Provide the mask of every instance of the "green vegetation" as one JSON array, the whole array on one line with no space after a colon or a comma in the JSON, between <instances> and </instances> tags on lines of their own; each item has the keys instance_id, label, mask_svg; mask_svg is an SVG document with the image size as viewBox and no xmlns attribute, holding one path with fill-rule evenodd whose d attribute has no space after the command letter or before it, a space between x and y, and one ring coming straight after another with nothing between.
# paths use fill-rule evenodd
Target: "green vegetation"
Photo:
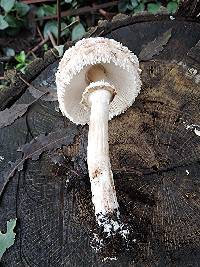
<instances>
[{"instance_id":1,"label":"green vegetation","mask_svg":"<svg viewBox=\"0 0 200 267\"><path fill-rule=\"evenodd\" d=\"M17 219L12 219L8 221L7 222L7 230L5 234L3 234L0 230L0 261L2 256L6 250L7 249L14 244L15 239L15 235L16 235L13 230L14 230L14 227L15 229Z\"/></svg>"},{"instance_id":2,"label":"green vegetation","mask_svg":"<svg viewBox=\"0 0 200 267\"><path fill-rule=\"evenodd\" d=\"M30 9L30 7L26 4L13 0L1 0L0 5L0 6L2 10L2 15L0 15L0 30L4 30L6 33L7 34L11 36L15 35L26 25L27 21L27 15Z\"/></svg>"},{"instance_id":3,"label":"green vegetation","mask_svg":"<svg viewBox=\"0 0 200 267\"><path fill-rule=\"evenodd\" d=\"M61 45L71 40L76 41L82 38L89 27L95 25L100 18L108 19L109 13L111 17L119 12L129 14L133 14L138 12L147 11L150 13L155 14L159 12L160 8L164 6L166 11L170 14L174 14L178 10L179 0L172 0L163 2L155 0L154 1L148 0L121 0L118 5L114 5L106 9L105 13L107 13L108 17L104 16L98 11L94 15L77 15L61 16L61 30L60 35L58 29L56 1L52 3L51 2L35 4L26 4L17 0L0 0L0 37L7 38L17 38L17 35L24 31L33 32L37 35L39 33L44 42L37 47L39 39L34 37L36 49L33 47L26 48L18 46L19 47L3 47L0 52L0 55L6 56L9 60L4 65L5 69L14 67L24 73L28 64L37 56L41 56L43 52L52 47L55 47L61 56L62 45L60 49L56 44L58 39L60 40L59 45ZM61 11L72 11L76 10L78 14L79 14L78 9L85 6L91 6L91 1L77 0L61 0ZM94 4L102 4L102 1L98 0Z\"/></svg>"},{"instance_id":4,"label":"green vegetation","mask_svg":"<svg viewBox=\"0 0 200 267\"><path fill-rule=\"evenodd\" d=\"M126 12L135 13L144 11L148 11L150 13L154 14L158 13L161 7L162 7L162 3L160 1L142 0L123 0L118 4L118 8L119 12L125 13ZM175 14L178 9L179 0L174 0L170 1L167 1L167 5L166 7L169 14Z\"/></svg>"},{"instance_id":5,"label":"green vegetation","mask_svg":"<svg viewBox=\"0 0 200 267\"><path fill-rule=\"evenodd\" d=\"M25 70L27 66L31 61L27 59L27 57L24 51L21 51L20 53L15 56L16 61L18 62L16 66L16 69L22 71L20 72L25 73Z\"/></svg>"}]
</instances>

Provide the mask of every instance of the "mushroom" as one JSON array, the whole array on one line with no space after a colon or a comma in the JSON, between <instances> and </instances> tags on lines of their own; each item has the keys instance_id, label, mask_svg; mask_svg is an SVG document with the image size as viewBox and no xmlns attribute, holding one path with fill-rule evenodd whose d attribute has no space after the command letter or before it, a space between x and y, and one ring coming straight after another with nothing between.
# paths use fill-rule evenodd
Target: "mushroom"
<instances>
[{"instance_id":1,"label":"mushroom","mask_svg":"<svg viewBox=\"0 0 200 267\"><path fill-rule=\"evenodd\" d=\"M141 87L139 63L137 57L126 47L114 40L101 37L80 40L72 47L67 50L60 62L56 76L57 92L60 110L67 117L73 122L77 124L89 124L87 155L87 159L92 195L92 200L95 210L96 218L99 226L103 226L104 231L108 233L116 231L120 226L118 222L120 220L119 215L119 207L116 194L109 156L108 131L108 120L126 111L127 108L131 106L139 92Z\"/></svg>"}]
</instances>

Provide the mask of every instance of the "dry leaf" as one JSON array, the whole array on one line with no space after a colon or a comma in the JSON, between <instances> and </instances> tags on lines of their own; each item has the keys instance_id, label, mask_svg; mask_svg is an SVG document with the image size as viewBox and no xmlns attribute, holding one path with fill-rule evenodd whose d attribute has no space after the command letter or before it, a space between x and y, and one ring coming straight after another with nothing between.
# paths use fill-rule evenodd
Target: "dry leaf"
<instances>
[{"instance_id":1,"label":"dry leaf","mask_svg":"<svg viewBox=\"0 0 200 267\"><path fill-rule=\"evenodd\" d=\"M0 128L2 128L12 124L16 119L24 115L26 112L30 104L14 104L10 109L6 109L0 112Z\"/></svg>"},{"instance_id":2,"label":"dry leaf","mask_svg":"<svg viewBox=\"0 0 200 267\"><path fill-rule=\"evenodd\" d=\"M31 141L31 142L24 145L17 150L23 152L23 157L12 164L11 168L7 171L1 174L3 176L0 180L3 181L0 186L0 196L1 196L6 186L10 179L14 175L17 170L20 171L24 168L23 167L24 161L28 159L37 160L43 152L48 151L49 151L60 148L64 145L68 145L72 143L74 139L75 135L77 135L78 131L76 126L72 124L71 128L65 129L64 129L44 135L44 134L40 135Z\"/></svg>"},{"instance_id":3,"label":"dry leaf","mask_svg":"<svg viewBox=\"0 0 200 267\"><path fill-rule=\"evenodd\" d=\"M36 89L36 88L32 86L31 85L28 89L30 93L33 97L37 99L37 98L41 98L42 101L57 101L57 93L54 89L54 91L49 89L50 88L44 87L41 89ZM49 93L45 95L44 94L44 93Z\"/></svg>"},{"instance_id":4,"label":"dry leaf","mask_svg":"<svg viewBox=\"0 0 200 267\"><path fill-rule=\"evenodd\" d=\"M28 88L29 91L34 98L38 98L42 93L48 92L48 95L43 96L41 99L43 101L57 101L57 89L55 81L55 74L57 71L58 65L58 61L55 62L47 67L36 79L32 81Z\"/></svg>"},{"instance_id":5,"label":"dry leaf","mask_svg":"<svg viewBox=\"0 0 200 267\"><path fill-rule=\"evenodd\" d=\"M171 37L172 28L169 29L169 30L164 33L163 34L152 41L146 44L142 49L138 57L142 61L146 61L152 59L152 57L159 54L164 48L164 47L167 43Z\"/></svg>"},{"instance_id":6,"label":"dry leaf","mask_svg":"<svg viewBox=\"0 0 200 267\"><path fill-rule=\"evenodd\" d=\"M38 96L36 100L28 104L15 104L8 109L8 108L0 112L0 128L3 128L14 123L15 120L23 116L31 105L41 98L44 95L48 93L43 93L39 96Z\"/></svg>"}]
</instances>

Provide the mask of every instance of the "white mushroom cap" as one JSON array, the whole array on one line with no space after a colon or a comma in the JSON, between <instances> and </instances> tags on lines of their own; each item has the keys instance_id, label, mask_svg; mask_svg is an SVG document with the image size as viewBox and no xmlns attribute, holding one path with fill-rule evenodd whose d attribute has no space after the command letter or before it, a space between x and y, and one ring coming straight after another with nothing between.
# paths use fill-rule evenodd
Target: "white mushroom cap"
<instances>
[{"instance_id":1,"label":"white mushroom cap","mask_svg":"<svg viewBox=\"0 0 200 267\"><path fill-rule=\"evenodd\" d=\"M61 59L56 77L57 91L60 108L63 114L76 124L84 124L89 123L90 113L90 108L86 109L81 102L83 93L88 84L85 78L87 72L91 67L92 65L101 64L104 68L106 72L106 82L109 82L110 86L114 87L116 91L116 95L110 104L109 113L109 119L124 112L127 108L131 106L139 92L140 91L141 83L139 76L140 72L138 59L129 49L113 39L109 39L101 37L84 39L79 41L65 52L63 58Z\"/></svg>"}]
</instances>

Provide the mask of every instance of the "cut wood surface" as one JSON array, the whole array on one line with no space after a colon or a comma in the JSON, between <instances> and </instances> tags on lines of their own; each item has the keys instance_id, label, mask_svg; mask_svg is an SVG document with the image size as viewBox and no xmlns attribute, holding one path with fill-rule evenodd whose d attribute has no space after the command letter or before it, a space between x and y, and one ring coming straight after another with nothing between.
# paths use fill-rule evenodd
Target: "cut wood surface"
<instances>
[{"instance_id":1,"label":"cut wood surface","mask_svg":"<svg viewBox=\"0 0 200 267\"><path fill-rule=\"evenodd\" d=\"M103 262L101 257L95 253L90 244L94 221L94 212L92 208L90 186L86 162L87 135L88 127L75 126L58 111L58 103L40 100L34 103L23 116L7 127L0 129L0 183L5 182L6 177L5 173L11 168L9 162L15 162L23 156L16 150L39 135L66 129L70 140L69 145L57 150L47 151L41 155L39 160L28 160L24 163L23 170L11 177L0 200L0 231L6 231L6 220L17 217L16 238L14 245L7 250L2 258L1 267L29 266L33 267L88 266L130 266L135 267L172 266L177 267L200 266L200 190L200 114L199 110L200 102L200 59L199 41L200 37L200 24L191 19L177 18L173 20L165 16L133 18L119 18L113 22L103 23L93 32L93 36L100 34L121 42L138 55L144 49L152 49L148 44L162 37L170 29L171 35L155 55L151 51L151 61L143 57L140 65L142 72L142 91L131 108L121 115L109 122L109 137L111 162L121 214L124 221L129 224L136 240L129 251L123 250L119 252L116 260ZM55 90L54 77L57 63L56 58L32 83L36 88L51 87L51 92ZM34 98L28 90L19 94L13 93L13 103L22 104L30 103ZM107 251L107 256L112 257L112 251ZM33 74L38 71L33 69Z\"/></svg>"}]
</instances>

